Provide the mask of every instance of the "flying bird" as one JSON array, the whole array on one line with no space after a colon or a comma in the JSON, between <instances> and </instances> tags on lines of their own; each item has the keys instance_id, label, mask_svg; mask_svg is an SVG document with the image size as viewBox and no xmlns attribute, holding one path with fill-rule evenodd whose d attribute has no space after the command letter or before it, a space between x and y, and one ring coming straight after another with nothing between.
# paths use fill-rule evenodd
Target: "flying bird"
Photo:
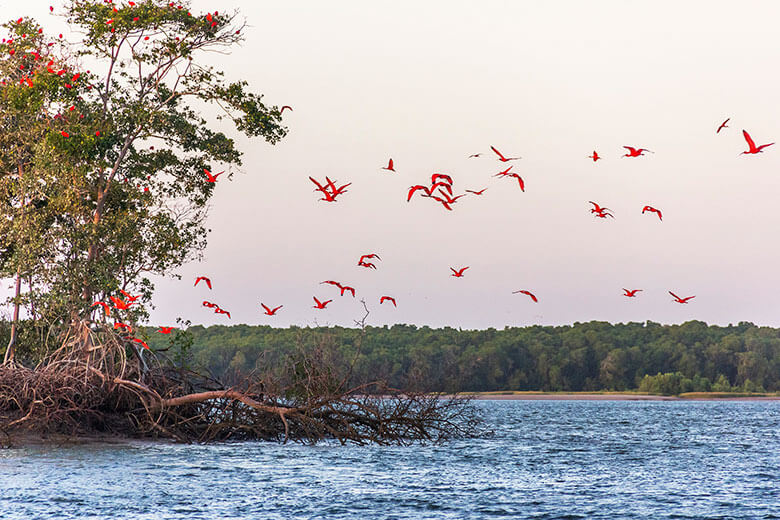
<instances>
[{"instance_id":1,"label":"flying bird","mask_svg":"<svg viewBox=\"0 0 780 520\"><path fill-rule=\"evenodd\" d=\"M624 296L629 297L636 297L636 293L642 291L642 289L636 289L630 290L623 288L624 294L625 292Z\"/></svg>"},{"instance_id":2,"label":"flying bird","mask_svg":"<svg viewBox=\"0 0 780 520\"><path fill-rule=\"evenodd\" d=\"M475 153L477 154L472 154L467 157L469 158L477 158L481 156L483 154L481 153Z\"/></svg>"},{"instance_id":3,"label":"flying bird","mask_svg":"<svg viewBox=\"0 0 780 520\"><path fill-rule=\"evenodd\" d=\"M493 146L491 144L491 148L494 153L498 155L499 159L498 160L502 162L506 162L514 160L521 159L521 157L512 157L508 158L506 157Z\"/></svg>"},{"instance_id":4,"label":"flying bird","mask_svg":"<svg viewBox=\"0 0 780 520\"><path fill-rule=\"evenodd\" d=\"M387 167L382 167L382 169L390 171L395 172L394 167L393 159L391 157L389 160L389 163Z\"/></svg>"},{"instance_id":5,"label":"flying bird","mask_svg":"<svg viewBox=\"0 0 780 520\"><path fill-rule=\"evenodd\" d=\"M108 297L111 299L114 304L114 307L118 310L127 310L129 309L131 305L135 304L137 302L129 302L129 303L119 298L112 296Z\"/></svg>"},{"instance_id":6,"label":"flying bird","mask_svg":"<svg viewBox=\"0 0 780 520\"><path fill-rule=\"evenodd\" d=\"M209 308L213 308L217 307L217 305L208 301L203 301L202 304L205 307Z\"/></svg>"},{"instance_id":7,"label":"flying bird","mask_svg":"<svg viewBox=\"0 0 780 520\"><path fill-rule=\"evenodd\" d=\"M210 171L204 168L203 170L207 177L207 182L211 183L215 183L217 179L217 177L224 173L224 171L220 172L216 174L212 175Z\"/></svg>"},{"instance_id":8,"label":"flying bird","mask_svg":"<svg viewBox=\"0 0 780 520\"><path fill-rule=\"evenodd\" d=\"M513 167L513 165L510 165L506 170L499 172L493 176L496 177L502 177L507 176L510 174L508 173Z\"/></svg>"},{"instance_id":9,"label":"flying bird","mask_svg":"<svg viewBox=\"0 0 780 520\"><path fill-rule=\"evenodd\" d=\"M136 342L143 346L145 349L149 350L149 348L148 344L144 341L138 338L131 337L126 339Z\"/></svg>"},{"instance_id":10,"label":"flying bird","mask_svg":"<svg viewBox=\"0 0 780 520\"><path fill-rule=\"evenodd\" d=\"M470 267L468 266L467 266L457 270L451 267L450 268L453 273L451 276L456 277L462 277L465 270L466 270Z\"/></svg>"},{"instance_id":11,"label":"flying bird","mask_svg":"<svg viewBox=\"0 0 780 520\"><path fill-rule=\"evenodd\" d=\"M118 322L114 323L114 330L121 328L125 329L127 333L132 333L133 328L129 325L121 322Z\"/></svg>"},{"instance_id":12,"label":"flying bird","mask_svg":"<svg viewBox=\"0 0 780 520\"><path fill-rule=\"evenodd\" d=\"M210 279L210 278L203 276L198 276L195 281L194 286L197 286L200 281L204 281L210 290L211 288L212 290L212 285Z\"/></svg>"},{"instance_id":13,"label":"flying bird","mask_svg":"<svg viewBox=\"0 0 780 520\"><path fill-rule=\"evenodd\" d=\"M774 142L772 143L761 145L756 147L755 143L751 137L748 132L743 129L743 135L749 147L750 150L744 151L740 154L754 154L761 153L763 149L774 144Z\"/></svg>"},{"instance_id":14,"label":"flying bird","mask_svg":"<svg viewBox=\"0 0 780 520\"><path fill-rule=\"evenodd\" d=\"M389 301L395 306L393 307L397 307L396 301L393 297L387 296L382 296L380 299L380 304L384 303L385 301Z\"/></svg>"},{"instance_id":15,"label":"flying bird","mask_svg":"<svg viewBox=\"0 0 780 520\"><path fill-rule=\"evenodd\" d=\"M110 309L109 305L104 302L96 302L91 305L91 307L99 306L98 305L102 307L106 316L110 316Z\"/></svg>"},{"instance_id":16,"label":"flying bird","mask_svg":"<svg viewBox=\"0 0 780 520\"><path fill-rule=\"evenodd\" d=\"M433 175L432 173L431 181L432 185L435 185L439 180L440 179L451 185L453 184L453 181L450 175L439 173L434 173Z\"/></svg>"},{"instance_id":17,"label":"flying bird","mask_svg":"<svg viewBox=\"0 0 780 520\"><path fill-rule=\"evenodd\" d=\"M217 306L215 309L215 313L222 314L226 314L230 320L231 316L230 312L220 308L220 307Z\"/></svg>"},{"instance_id":18,"label":"flying bird","mask_svg":"<svg viewBox=\"0 0 780 520\"><path fill-rule=\"evenodd\" d=\"M286 106L282 106L280 110L280 116L284 111L286 109L290 109L288 110L293 111L293 110L290 106L284 105Z\"/></svg>"},{"instance_id":19,"label":"flying bird","mask_svg":"<svg viewBox=\"0 0 780 520\"><path fill-rule=\"evenodd\" d=\"M483 189L478 191L470 190L465 190L466 192L471 193L475 195L482 195L487 188L483 188Z\"/></svg>"},{"instance_id":20,"label":"flying bird","mask_svg":"<svg viewBox=\"0 0 780 520\"><path fill-rule=\"evenodd\" d=\"M517 179L519 184L520 189L524 192L524 182L521 176L515 173L511 173L513 174L509 174L508 177L513 177Z\"/></svg>"},{"instance_id":21,"label":"flying bird","mask_svg":"<svg viewBox=\"0 0 780 520\"><path fill-rule=\"evenodd\" d=\"M355 290L353 287L347 286L340 286L341 294L339 295L343 296L345 292L346 291L350 291L353 297L355 297Z\"/></svg>"},{"instance_id":22,"label":"flying bird","mask_svg":"<svg viewBox=\"0 0 780 520\"><path fill-rule=\"evenodd\" d=\"M120 288L120 292L125 296L126 300L130 302L134 302L139 298L142 296L140 295L133 296L121 289Z\"/></svg>"},{"instance_id":23,"label":"flying bird","mask_svg":"<svg viewBox=\"0 0 780 520\"><path fill-rule=\"evenodd\" d=\"M595 207L590 210L591 213L603 213L606 211L611 211L610 209L605 207L601 207L598 203L591 201L587 201Z\"/></svg>"},{"instance_id":24,"label":"flying bird","mask_svg":"<svg viewBox=\"0 0 780 520\"><path fill-rule=\"evenodd\" d=\"M169 334L177 327L170 327L160 326L157 332L158 332L162 334Z\"/></svg>"},{"instance_id":25,"label":"flying bird","mask_svg":"<svg viewBox=\"0 0 780 520\"><path fill-rule=\"evenodd\" d=\"M426 186L420 185L410 186L407 198L407 202L409 202L410 201L412 196L416 191L420 190L424 191L427 196L431 196L431 192Z\"/></svg>"},{"instance_id":26,"label":"flying bird","mask_svg":"<svg viewBox=\"0 0 780 520\"><path fill-rule=\"evenodd\" d=\"M588 156L588 158L590 158L594 161L592 162L596 162L601 159L602 159L602 157L598 155L597 151L594 150L592 155Z\"/></svg>"},{"instance_id":27,"label":"flying bird","mask_svg":"<svg viewBox=\"0 0 780 520\"><path fill-rule=\"evenodd\" d=\"M691 296L683 298L681 298L675 294L671 291L668 291L670 295L672 295L676 302L679 303L683 304L688 303L688 301L694 298L695 298L695 296Z\"/></svg>"},{"instance_id":28,"label":"flying bird","mask_svg":"<svg viewBox=\"0 0 780 520\"><path fill-rule=\"evenodd\" d=\"M371 259L375 258L379 260L381 260L381 258L377 254L371 253L373 254L366 254L361 256L359 260L358 265L362 264L366 259Z\"/></svg>"},{"instance_id":29,"label":"flying bird","mask_svg":"<svg viewBox=\"0 0 780 520\"><path fill-rule=\"evenodd\" d=\"M662 212L659 210L650 206L644 206L642 213L643 214L647 211L656 213L658 216L659 220L662 220Z\"/></svg>"},{"instance_id":30,"label":"flying bird","mask_svg":"<svg viewBox=\"0 0 780 520\"><path fill-rule=\"evenodd\" d=\"M375 265L376 264L374 264L370 262L363 262L361 261L356 265L361 266L366 268L370 268L377 269Z\"/></svg>"},{"instance_id":31,"label":"flying bird","mask_svg":"<svg viewBox=\"0 0 780 520\"><path fill-rule=\"evenodd\" d=\"M625 157L637 157L642 156L644 152L655 153L647 149L641 148L636 148L628 146L623 146L623 148L627 149L629 153L628 153L622 156Z\"/></svg>"},{"instance_id":32,"label":"flying bird","mask_svg":"<svg viewBox=\"0 0 780 520\"><path fill-rule=\"evenodd\" d=\"M538 303L538 300L536 296L530 292L526 290L520 290L516 291L513 291L512 294L523 294L529 296L532 300L533 302Z\"/></svg>"},{"instance_id":33,"label":"flying bird","mask_svg":"<svg viewBox=\"0 0 780 520\"><path fill-rule=\"evenodd\" d=\"M721 130L725 128L730 128L727 126L727 122L731 119L729 118L726 119L726 120L722 122L716 131L716 134L720 132Z\"/></svg>"},{"instance_id":34,"label":"flying bird","mask_svg":"<svg viewBox=\"0 0 780 520\"><path fill-rule=\"evenodd\" d=\"M315 302L315 306L313 306L313 308L320 309L325 309L326 307L333 300L327 300L323 302L322 302L316 298L318 297L313 297L313 298Z\"/></svg>"},{"instance_id":35,"label":"flying bird","mask_svg":"<svg viewBox=\"0 0 780 520\"><path fill-rule=\"evenodd\" d=\"M271 316L275 315L277 311L283 307L283 305L281 305L272 309L265 305L265 304L261 303L261 305L264 309L265 310L264 314L267 315Z\"/></svg>"}]
</instances>

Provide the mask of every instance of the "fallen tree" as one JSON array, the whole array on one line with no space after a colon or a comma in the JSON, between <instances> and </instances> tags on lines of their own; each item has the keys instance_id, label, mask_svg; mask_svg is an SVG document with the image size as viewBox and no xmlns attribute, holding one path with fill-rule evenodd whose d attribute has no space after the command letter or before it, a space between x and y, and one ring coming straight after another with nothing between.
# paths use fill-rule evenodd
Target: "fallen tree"
<instances>
[{"instance_id":1,"label":"fallen tree","mask_svg":"<svg viewBox=\"0 0 780 520\"><path fill-rule=\"evenodd\" d=\"M12 365L0 366L0 431L9 438L22 433L75 436L110 435L143 438L165 438L185 442L204 442L234 440L263 440L310 443L331 439L344 443L406 444L419 441L438 442L455 437L474 435L481 423L470 400L394 389L378 381L350 384L352 362L336 364L326 340L310 346L297 345L281 370L260 371L246 377L240 386L224 387L214 379L168 364L164 355L142 350L108 328L95 328L84 321L72 326L60 347L34 368Z\"/></svg>"}]
</instances>

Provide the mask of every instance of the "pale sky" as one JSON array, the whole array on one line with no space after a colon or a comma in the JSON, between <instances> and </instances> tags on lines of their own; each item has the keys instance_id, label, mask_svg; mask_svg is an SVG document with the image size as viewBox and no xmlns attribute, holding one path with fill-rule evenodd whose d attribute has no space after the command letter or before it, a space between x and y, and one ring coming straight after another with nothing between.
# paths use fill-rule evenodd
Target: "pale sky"
<instances>
[{"instance_id":1,"label":"pale sky","mask_svg":"<svg viewBox=\"0 0 780 520\"><path fill-rule=\"evenodd\" d=\"M780 143L756 155L737 155L747 148L740 131L745 128L759 144L780 141L780 30L780 2L680 1L399 1L269 2L244 0L194 1L194 11L239 9L248 22L245 44L228 55L206 57L224 68L230 80L246 79L268 104L293 106L284 116L290 134L276 146L237 136L245 166L229 180L218 181L208 223L212 231L203 262L182 267L183 280L158 280L152 324L172 324L178 315L196 324L349 325L363 314L359 299L367 299L370 325L402 323L469 328L562 324L592 320L676 323L696 319L723 325L743 321L780 327L778 207L780 196ZM452 175L455 193L488 187L484 195L463 197L448 211L428 198L405 199L410 185L428 183L434 171ZM62 22L48 17L49 0L0 1L6 18L33 15L53 30ZM353 183L336 203L319 202L309 176ZM513 163L527 185L523 194L514 180L492 177L503 168L489 147L524 158ZM616 219L595 219L590 213L589 199L612 208ZM356 299L318 282L333 279L357 288ZM650 148L654 155L622 159L623 145ZM357 267L357 259L364 253L378 253L377 271ZM232 320L200 306L206 298L232 313ZM262 316L260 303L284 306L276 317ZM211 276L214 289L191 285L197 275ZM668 290L683 296L697 295L688 305L674 304ZM324 310L314 310L312 296L335 300ZM644 204L663 210L664 220L641 212ZM378 304L380 295L395 296L399 308ZM451 278L450 267L470 266L463 278ZM538 304L512 290L529 289L540 299ZM643 289L635 299L622 297L622 288ZM392 156L397 174L380 170ZM730 116L729 128L716 135L717 125ZM595 149L604 159L594 164L588 157Z\"/></svg>"}]
</instances>

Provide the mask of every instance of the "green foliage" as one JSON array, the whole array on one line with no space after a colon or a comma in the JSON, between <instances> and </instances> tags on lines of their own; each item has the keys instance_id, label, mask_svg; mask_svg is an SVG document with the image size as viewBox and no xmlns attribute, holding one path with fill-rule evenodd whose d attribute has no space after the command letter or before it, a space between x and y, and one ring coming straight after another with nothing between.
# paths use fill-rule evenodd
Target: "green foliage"
<instances>
[{"instance_id":1,"label":"green foliage","mask_svg":"<svg viewBox=\"0 0 780 520\"><path fill-rule=\"evenodd\" d=\"M513 328L466 331L451 328L433 329L408 325L368 327L354 372L355 379L384 378L393 387L453 392L458 391L538 390L551 391L641 390L661 394L675 395L683 392L780 390L780 330L742 323L737 326L719 327L696 322L665 326L652 323L611 324L591 321L570 326ZM297 345L315 345L325 333L330 335L342 359L352 359L361 331L342 327L277 329L266 326L233 326L189 327L194 342L191 349L194 366L208 369L217 376L229 380L237 373L248 374L258 367L281 366ZM165 339L153 334L150 345L164 348ZM748 365L743 353L751 353Z\"/></svg>"},{"instance_id":2,"label":"green foliage","mask_svg":"<svg viewBox=\"0 0 780 520\"><path fill-rule=\"evenodd\" d=\"M274 144L286 134L278 107L266 106L244 81L228 82L223 72L202 62L205 51L228 52L243 39L235 13L192 13L186 0L172 6L161 0L140 0L134 3L106 3L101 0L71 0L64 12L73 29L85 36L78 44L47 36L32 19L5 23L8 34L0 47L0 277L22 276L29 283L19 301L33 319L49 326L92 315L94 300L107 301L121 289L142 295L137 305L114 316L129 324L144 319L153 288L148 275L167 275L187 261L198 257L206 243L205 216L215 185L205 181L204 169L240 167L242 154L221 123L210 121L201 115L210 103L236 131ZM81 63L90 63L90 71L81 69Z\"/></svg>"}]
</instances>

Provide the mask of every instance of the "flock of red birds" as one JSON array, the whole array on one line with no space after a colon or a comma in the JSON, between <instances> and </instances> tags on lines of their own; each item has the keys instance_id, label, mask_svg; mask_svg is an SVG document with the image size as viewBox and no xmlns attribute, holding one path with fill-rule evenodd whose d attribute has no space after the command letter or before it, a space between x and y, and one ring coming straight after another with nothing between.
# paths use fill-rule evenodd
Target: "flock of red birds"
<instances>
[{"instance_id":1,"label":"flock of red birds","mask_svg":"<svg viewBox=\"0 0 780 520\"><path fill-rule=\"evenodd\" d=\"M433 200L449 211L453 211L453 206L459 199L468 195L481 196L487 188L476 190L465 189L460 195L453 192L454 182L452 176L442 173L434 173L431 177L430 185L413 185L408 190L406 199L409 203L415 194L419 193L420 197ZM324 196L318 200L326 202L336 202L338 197L346 192L351 183L347 183L340 186L333 180L326 176L324 182L309 177L318 192ZM111 304L104 302L95 302L93 306L101 306L106 316L111 316L111 310L127 310L139 296L132 296L124 291L120 290L125 299L110 296ZM356 266L368 269L377 269L376 263L382 260L377 253L368 253L360 256ZM740 154L757 154L775 143L764 144L757 146L747 131L743 130L743 136L749 148ZM502 178L516 179L521 191L525 192L525 183L518 173L512 172L513 164L493 175ZM355 298L356 292L354 287L332 280L324 280L321 284L329 285L339 290L339 297L349 293ZM609 208L592 201L587 201L593 206L589 211L597 218L615 217ZM652 152L648 149L623 146L628 152L621 157L636 158ZM276 316L285 305L268 306L265 302L259 302L265 316ZM319 310L326 309L333 300L312 296L314 304L313 308ZM202 305L230 318L230 312L215 303L204 300ZM492 151L500 162L505 163L521 159L521 157L507 157L491 145ZM663 217L661 210L646 204L642 209L641 213L655 214L662 223ZM469 266L450 267L452 277L463 278ZM680 297L672 291L668 291L675 303L686 304L695 296ZM524 288L511 293L526 295L534 304L539 301L536 295ZM209 277L199 275L195 280L195 287L203 281L210 291L213 285ZM381 295L378 304L391 303L397 308L397 301L393 296ZM636 298L642 289L624 289L623 297ZM132 335L132 326L117 321L114 325L114 329L121 329ZM213 175L205 168L206 182L215 183L222 172ZM380 169L390 172L396 172L392 157L385 166ZM162 334L170 334L176 327L159 327L157 331ZM595 149L589 158L596 162L602 158ZM127 338L148 348L147 344L140 339L131 336ZM717 134L727 127L728 118L716 129ZM482 156L482 152L468 156L474 158ZM292 110L288 105L282 108Z\"/></svg>"}]
</instances>

